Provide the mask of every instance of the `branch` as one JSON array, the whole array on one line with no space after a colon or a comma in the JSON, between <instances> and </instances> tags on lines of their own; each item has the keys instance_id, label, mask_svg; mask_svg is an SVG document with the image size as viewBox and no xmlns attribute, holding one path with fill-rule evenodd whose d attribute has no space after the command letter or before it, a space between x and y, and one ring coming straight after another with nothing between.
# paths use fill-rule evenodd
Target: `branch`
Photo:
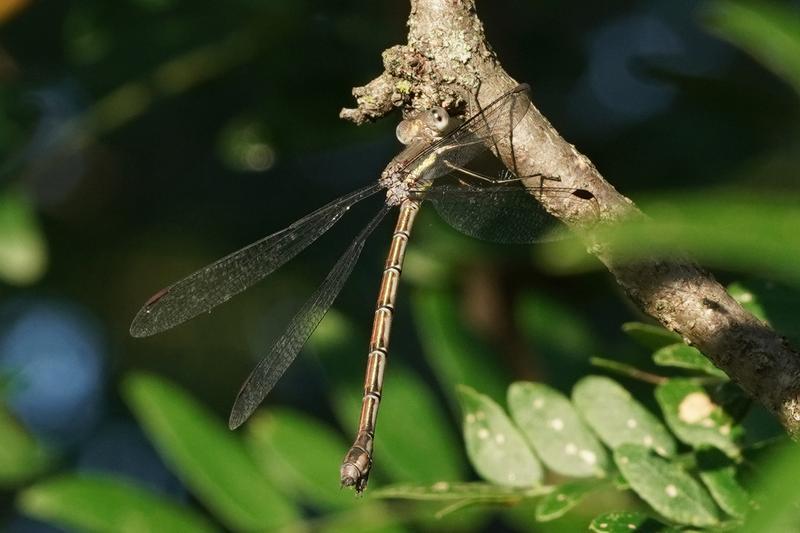
<instances>
[{"instance_id":1,"label":"branch","mask_svg":"<svg viewBox=\"0 0 800 533\"><path fill-rule=\"evenodd\" d=\"M597 202L571 198L544 198L540 201L548 211L571 228L587 246L587 250L603 263L632 300L645 312L698 348L750 395L773 412L793 438L800 438L800 357L781 336L743 309L710 274L689 259L654 257L630 262L617 257L612 244L592 232L593 228L621 223L643 217L631 200L622 195L602 177L589 159L564 140L534 106L514 131L513 154L509 143L499 146L502 160L519 175L559 176L561 186L589 190ZM450 109L466 105L475 113L474 94L483 106L517 84L503 69L487 42L473 0L411 0L408 44L390 48L383 53L385 72L365 86L353 90L359 107L342 110L341 116L358 124L383 116L394 108L403 107L406 112L441 105Z\"/></svg>"}]
</instances>

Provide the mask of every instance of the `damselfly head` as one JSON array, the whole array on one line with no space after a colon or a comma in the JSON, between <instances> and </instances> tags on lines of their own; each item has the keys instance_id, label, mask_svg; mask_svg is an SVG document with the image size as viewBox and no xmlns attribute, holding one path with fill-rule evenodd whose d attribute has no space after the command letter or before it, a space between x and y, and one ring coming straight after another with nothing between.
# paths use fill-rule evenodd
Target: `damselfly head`
<instances>
[{"instance_id":1,"label":"damselfly head","mask_svg":"<svg viewBox=\"0 0 800 533\"><path fill-rule=\"evenodd\" d=\"M399 141L405 145L409 145L423 139L432 141L440 137L452 129L456 122L452 120L448 112L442 107L436 107L420 112L413 116L400 122L396 128L396 136Z\"/></svg>"},{"instance_id":2,"label":"damselfly head","mask_svg":"<svg viewBox=\"0 0 800 533\"><path fill-rule=\"evenodd\" d=\"M448 112L442 107L434 107L426 112L423 117L425 123L430 129L439 134L445 133L448 129L450 124L450 117Z\"/></svg>"}]
</instances>

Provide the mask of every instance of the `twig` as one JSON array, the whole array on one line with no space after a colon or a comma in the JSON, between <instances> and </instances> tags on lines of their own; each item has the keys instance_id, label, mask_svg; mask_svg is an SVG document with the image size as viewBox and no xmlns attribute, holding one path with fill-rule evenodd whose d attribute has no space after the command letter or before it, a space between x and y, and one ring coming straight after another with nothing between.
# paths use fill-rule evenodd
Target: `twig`
<instances>
[{"instance_id":1,"label":"twig","mask_svg":"<svg viewBox=\"0 0 800 533\"><path fill-rule=\"evenodd\" d=\"M597 367L606 369L634 379L655 385L659 385L667 382L669 378L648 372L639 369L630 365L616 361L598 357L591 357L589 363Z\"/></svg>"},{"instance_id":2,"label":"twig","mask_svg":"<svg viewBox=\"0 0 800 533\"><path fill-rule=\"evenodd\" d=\"M593 234L593 229L643 217L635 205L606 182L589 159L564 140L534 106L514 131L513 158L509 145L500 145L500 154L507 166L517 169L521 175L559 176L562 186L591 191L596 201L565 197L540 199L547 210L573 229L586 245L588 251L602 261L631 299L645 312L698 348L750 395L773 412L791 435L800 438L800 357L781 336L742 308L709 273L687 258L648 258L631 263L618 258L611 242ZM505 71L487 42L473 0L411 0L408 44L389 48L383 54L385 71L366 86L354 89L358 102L358 108L342 110L341 116L358 123L377 118L397 107L403 107L406 111L440 105L453 109L467 104L473 112L477 107L471 97L480 86L477 98L483 105L517 84Z\"/></svg>"}]
</instances>

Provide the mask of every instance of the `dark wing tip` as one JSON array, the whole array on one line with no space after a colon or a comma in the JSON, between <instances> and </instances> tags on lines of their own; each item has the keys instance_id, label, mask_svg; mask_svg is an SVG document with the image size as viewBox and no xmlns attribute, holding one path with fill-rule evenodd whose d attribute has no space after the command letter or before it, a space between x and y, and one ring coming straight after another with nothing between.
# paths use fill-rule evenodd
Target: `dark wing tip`
<instances>
[{"instance_id":1,"label":"dark wing tip","mask_svg":"<svg viewBox=\"0 0 800 533\"><path fill-rule=\"evenodd\" d=\"M131 323L129 331L131 336L137 338L147 337L152 335L157 332L153 330L152 325L148 323L146 309L148 308L144 307L136 315Z\"/></svg>"},{"instance_id":2,"label":"dark wing tip","mask_svg":"<svg viewBox=\"0 0 800 533\"><path fill-rule=\"evenodd\" d=\"M170 287L166 287L158 291L148 299L133 319L129 330L131 335L138 338L150 336L169 328L163 327L159 328L155 326L152 313L153 309L170 293Z\"/></svg>"},{"instance_id":3,"label":"dark wing tip","mask_svg":"<svg viewBox=\"0 0 800 533\"><path fill-rule=\"evenodd\" d=\"M148 337L159 333L176 325L174 322L165 322L159 313L155 313L151 303L146 303L137 313L131 323L129 331L132 336L137 338Z\"/></svg>"},{"instance_id":4,"label":"dark wing tip","mask_svg":"<svg viewBox=\"0 0 800 533\"><path fill-rule=\"evenodd\" d=\"M253 400L252 393L253 373L257 372L258 366L244 382L234 402L229 418L228 425L229 429L234 430L241 426L253 413L261 402Z\"/></svg>"},{"instance_id":5,"label":"dark wing tip","mask_svg":"<svg viewBox=\"0 0 800 533\"><path fill-rule=\"evenodd\" d=\"M235 430L247 421L254 409L249 409L240 402L238 397L232 409L229 417L228 426L230 430Z\"/></svg>"},{"instance_id":6,"label":"dark wing tip","mask_svg":"<svg viewBox=\"0 0 800 533\"><path fill-rule=\"evenodd\" d=\"M241 426L244 421L237 418L235 418L233 413L232 412L228 422L228 426L231 431L235 430L239 427Z\"/></svg>"}]
</instances>

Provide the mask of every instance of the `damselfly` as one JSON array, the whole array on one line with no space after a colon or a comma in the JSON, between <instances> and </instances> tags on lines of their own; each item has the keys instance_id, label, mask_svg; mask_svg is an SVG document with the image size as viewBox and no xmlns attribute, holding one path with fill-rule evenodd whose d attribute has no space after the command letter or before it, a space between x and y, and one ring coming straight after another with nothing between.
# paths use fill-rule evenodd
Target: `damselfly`
<instances>
[{"instance_id":1,"label":"damselfly","mask_svg":"<svg viewBox=\"0 0 800 533\"><path fill-rule=\"evenodd\" d=\"M412 128L412 141L383 171L378 182L341 197L289 226L211 264L158 292L146 302L134 319L130 331L134 337L149 336L171 328L222 303L256 283L294 257L329 229L356 203L386 189L386 198L383 206L344 252L320 286L294 317L286 330L245 381L232 408L229 425L233 429L243 424L263 400L292 362L331 306L352 271L369 236L391 209L399 206L399 214L392 238L380 286L369 349L360 421L357 435L341 466L341 483L362 492L366 486L372 463L373 443L397 290L406 248L413 222L422 203L430 201L445 221L467 235L498 242L528 243L541 240L552 219L536 199L546 196L561 196L583 201L593 198L589 191L544 185L546 178L541 178L535 187L529 186L531 176L519 177L510 172L494 178L464 167L480 155L503 143L511 143L513 130L529 109L528 85L522 84L509 91L449 131L447 111L437 107L422 115L421 128Z\"/></svg>"}]
</instances>

